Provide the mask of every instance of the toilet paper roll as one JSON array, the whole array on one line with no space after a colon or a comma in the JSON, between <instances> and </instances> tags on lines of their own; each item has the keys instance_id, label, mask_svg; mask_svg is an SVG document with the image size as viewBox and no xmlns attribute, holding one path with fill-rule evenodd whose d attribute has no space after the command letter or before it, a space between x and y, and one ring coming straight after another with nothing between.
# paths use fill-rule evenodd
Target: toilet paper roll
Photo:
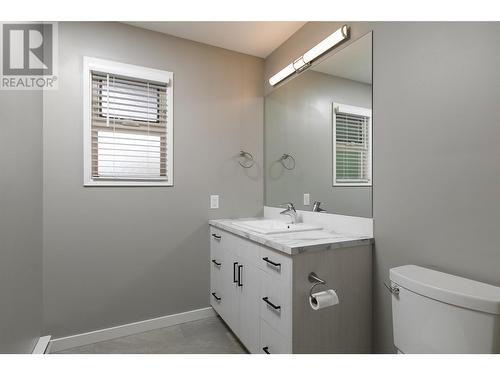
<instances>
[{"instance_id":1,"label":"toilet paper roll","mask_svg":"<svg viewBox=\"0 0 500 375\"><path fill-rule=\"evenodd\" d=\"M334 290L330 289L328 290L314 293L309 297L309 301L310 305L313 310L317 310L338 304L339 300L338 296Z\"/></svg>"}]
</instances>

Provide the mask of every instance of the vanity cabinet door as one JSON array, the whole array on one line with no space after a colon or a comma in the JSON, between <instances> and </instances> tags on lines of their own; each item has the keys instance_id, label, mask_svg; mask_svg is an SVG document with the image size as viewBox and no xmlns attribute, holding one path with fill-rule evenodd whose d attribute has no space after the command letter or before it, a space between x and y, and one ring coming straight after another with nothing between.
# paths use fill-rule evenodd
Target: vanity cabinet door
<instances>
[{"instance_id":1,"label":"vanity cabinet door","mask_svg":"<svg viewBox=\"0 0 500 375\"><path fill-rule=\"evenodd\" d=\"M259 313L260 277L261 271L250 262L246 261L238 266L239 294L239 331L238 336L250 353L258 353L259 349L260 317Z\"/></svg>"}]
</instances>

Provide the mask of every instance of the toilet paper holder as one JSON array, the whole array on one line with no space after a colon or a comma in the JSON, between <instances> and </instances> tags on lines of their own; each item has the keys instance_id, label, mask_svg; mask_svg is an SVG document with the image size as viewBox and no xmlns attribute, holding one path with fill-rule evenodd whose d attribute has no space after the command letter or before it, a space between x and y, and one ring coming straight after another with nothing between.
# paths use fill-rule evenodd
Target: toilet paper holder
<instances>
[{"instance_id":1,"label":"toilet paper holder","mask_svg":"<svg viewBox=\"0 0 500 375\"><path fill-rule=\"evenodd\" d=\"M314 272L310 272L308 276L308 281L314 284L310 287L309 295L311 299L315 300L313 293L314 288L319 285L326 285L326 281L317 276L318 275Z\"/></svg>"}]
</instances>

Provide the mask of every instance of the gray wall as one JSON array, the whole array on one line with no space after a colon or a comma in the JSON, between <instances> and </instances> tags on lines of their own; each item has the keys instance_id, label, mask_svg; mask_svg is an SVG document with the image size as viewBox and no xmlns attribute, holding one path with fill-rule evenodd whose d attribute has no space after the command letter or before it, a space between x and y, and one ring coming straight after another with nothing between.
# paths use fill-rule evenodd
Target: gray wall
<instances>
[{"instance_id":1,"label":"gray wall","mask_svg":"<svg viewBox=\"0 0 500 375\"><path fill-rule=\"evenodd\" d=\"M44 93L44 289L44 332L59 337L209 306L209 241L207 220L215 217L249 216L261 214L263 202L262 161L263 113L263 60L253 57L117 23L60 23L59 28L59 90ZM82 60L84 55L172 71L174 76L174 187L83 187L82 92ZM254 154L257 162L254 168L246 171L238 165L236 156L241 148ZM209 194L220 194L220 210L209 210Z\"/></svg>"},{"instance_id":2,"label":"gray wall","mask_svg":"<svg viewBox=\"0 0 500 375\"><path fill-rule=\"evenodd\" d=\"M314 200L322 201L322 206L327 212L355 216L372 217L372 187L332 186L333 163L332 128L332 106L333 102L371 108L371 85L309 70L274 91L265 98L264 152L265 156L265 205L276 206L285 202L293 202L298 209L310 210ZM297 160L294 170L286 170L278 160L285 153L289 153ZM303 206L303 193L310 193L311 205Z\"/></svg>"},{"instance_id":3,"label":"gray wall","mask_svg":"<svg viewBox=\"0 0 500 375\"><path fill-rule=\"evenodd\" d=\"M393 352L392 327L390 297L381 285L391 267L407 264L430 266L452 273L500 286L500 146L500 73L500 23L351 23L351 41L374 29L373 91L374 161L373 213L375 222L374 285L374 351L381 353ZM340 23L322 22L307 24L267 58L265 64L266 91L271 91L266 79L339 27Z\"/></svg>"},{"instance_id":4,"label":"gray wall","mask_svg":"<svg viewBox=\"0 0 500 375\"><path fill-rule=\"evenodd\" d=\"M42 327L42 95L41 91L0 91L0 210L0 353L30 353L40 335Z\"/></svg>"}]
</instances>

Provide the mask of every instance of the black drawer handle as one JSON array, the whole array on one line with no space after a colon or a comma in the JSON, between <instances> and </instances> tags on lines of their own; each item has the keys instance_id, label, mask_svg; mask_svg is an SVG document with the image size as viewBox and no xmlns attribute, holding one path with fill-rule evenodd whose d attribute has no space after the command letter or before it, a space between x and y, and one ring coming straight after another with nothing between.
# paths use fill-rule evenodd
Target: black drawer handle
<instances>
[{"instance_id":1,"label":"black drawer handle","mask_svg":"<svg viewBox=\"0 0 500 375\"><path fill-rule=\"evenodd\" d=\"M238 286L243 286L243 285L241 281L242 277L242 272L241 272L243 268L243 265L238 265Z\"/></svg>"},{"instance_id":2,"label":"black drawer handle","mask_svg":"<svg viewBox=\"0 0 500 375\"><path fill-rule=\"evenodd\" d=\"M271 354L269 351L269 347L267 346L265 347L263 347L262 350L267 354Z\"/></svg>"},{"instance_id":3,"label":"black drawer handle","mask_svg":"<svg viewBox=\"0 0 500 375\"><path fill-rule=\"evenodd\" d=\"M217 296L215 292L211 293L214 298L218 301L219 301L223 298Z\"/></svg>"},{"instance_id":4,"label":"black drawer handle","mask_svg":"<svg viewBox=\"0 0 500 375\"><path fill-rule=\"evenodd\" d=\"M220 267L222 263L217 262L215 259L212 259L212 264L213 262L216 266Z\"/></svg>"},{"instance_id":5,"label":"black drawer handle","mask_svg":"<svg viewBox=\"0 0 500 375\"><path fill-rule=\"evenodd\" d=\"M221 236L214 233L211 235L216 239L220 240L221 238Z\"/></svg>"},{"instance_id":6,"label":"black drawer handle","mask_svg":"<svg viewBox=\"0 0 500 375\"><path fill-rule=\"evenodd\" d=\"M236 278L236 266L238 263L239 262L234 262L233 265L233 283L238 283L238 280Z\"/></svg>"},{"instance_id":7,"label":"black drawer handle","mask_svg":"<svg viewBox=\"0 0 500 375\"><path fill-rule=\"evenodd\" d=\"M269 301L268 297L263 297L262 300L264 301L270 306L276 310L280 310L281 308L281 306L278 306L274 304L270 301Z\"/></svg>"},{"instance_id":8,"label":"black drawer handle","mask_svg":"<svg viewBox=\"0 0 500 375\"><path fill-rule=\"evenodd\" d=\"M263 260L272 265L276 267L281 267L281 263L277 263L272 261L267 257L262 258Z\"/></svg>"}]
</instances>

